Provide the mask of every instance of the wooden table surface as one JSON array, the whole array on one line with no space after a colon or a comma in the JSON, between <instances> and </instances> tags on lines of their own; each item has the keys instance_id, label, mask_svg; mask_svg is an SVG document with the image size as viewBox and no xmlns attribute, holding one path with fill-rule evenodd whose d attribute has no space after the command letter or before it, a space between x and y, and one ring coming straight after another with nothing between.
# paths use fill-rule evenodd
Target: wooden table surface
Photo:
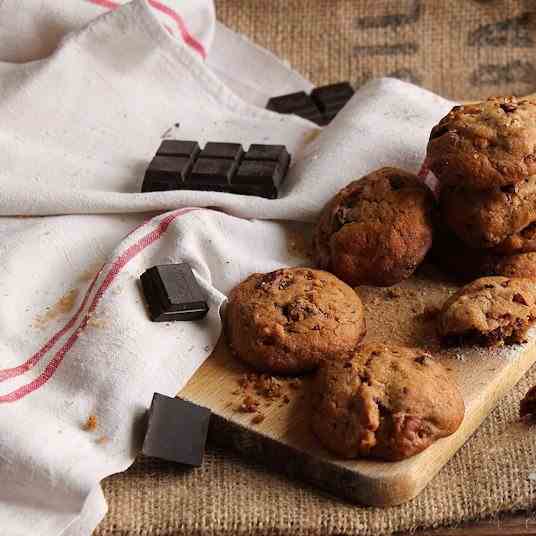
<instances>
[{"instance_id":1,"label":"wooden table surface","mask_svg":"<svg viewBox=\"0 0 536 536\"><path fill-rule=\"evenodd\" d=\"M521 536L536 536L536 510L533 512L527 512L513 515L509 514L500 516L496 519L461 525L455 528L443 528L432 530L418 531L411 534L407 533L397 533L397 536Z\"/></svg>"}]
</instances>

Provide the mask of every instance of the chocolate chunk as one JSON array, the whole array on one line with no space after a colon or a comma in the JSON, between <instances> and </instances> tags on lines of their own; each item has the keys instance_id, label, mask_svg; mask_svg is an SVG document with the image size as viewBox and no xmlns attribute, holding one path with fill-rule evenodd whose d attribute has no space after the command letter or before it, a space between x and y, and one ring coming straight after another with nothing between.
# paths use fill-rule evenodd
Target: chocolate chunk
<instances>
[{"instance_id":1,"label":"chocolate chunk","mask_svg":"<svg viewBox=\"0 0 536 536\"><path fill-rule=\"evenodd\" d=\"M177 189L184 180L188 173L191 166L191 160L186 157L155 156L146 171L142 188L142 192L163 191Z\"/></svg>"},{"instance_id":2,"label":"chocolate chunk","mask_svg":"<svg viewBox=\"0 0 536 536\"><path fill-rule=\"evenodd\" d=\"M189 157L193 159L197 156L200 151L199 142L183 140L163 140L156 154L163 156L178 156Z\"/></svg>"},{"instance_id":3,"label":"chocolate chunk","mask_svg":"<svg viewBox=\"0 0 536 536\"><path fill-rule=\"evenodd\" d=\"M266 161L264 160L279 162L283 170L283 173L286 174L290 161L290 156L286 149L286 147L282 145L270 145L252 144L244 156L244 160L257 160Z\"/></svg>"},{"instance_id":4,"label":"chocolate chunk","mask_svg":"<svg viewBox=\"0 0 536 536\"><path fill-rule=\"evenodd\" d=\"M278 189L284 177L283 170L279 162L254 160L244 160L240 165L236 174L233 180L233 192L261 196L269 198L277 198L278 193Z\"/></svg>"},{"instance_id":5,"label":"chocolate chunk","mask_svg":"<svg viewBox=\"0 0 536 536\"><path fill-rule=\"evenodd\" d=\"M347 82L342 82L316 88L308 96L304 91L271 98L267 104L267 109L285 114L295 114L310 120L320 125L328 124L343 107L353 95L354 91L351 85Z\"/></svg>"},{"instance_id":6,"label":"chocolate chunk","mask_svg":"<svg viewBox=\"0 0 536 536\"><path fill-rule=\"evenodd\" d=\"M205 144L205 148L201 152L200 157L207 158L219 158L239 161L243 154L243 149L241 145L237 143L209 142Z\"/></svg>"},{"instance_id":7,"label":"chocolate chunk","mask_svg":"<svg viewBox=\"0 0 536 536\"><path fill-rule=\"evenodd\" d=\"M322 120L322 116L317 106L310 96L303 91L271 98L267 104L267 109L284 114L294 114L319 124Z\"/></svg>"},{"instance_id":8,"label":"chocolate chunk","mask_svg":"<svg viewBox=\"0 0 536 536\"><path fill-rule=\"evenodd\" d=\"M202 463L211 412L206 408L199 406L187 401L155 393L151 405L149 412L148 426L142 449L144 455L192 466L200 466Z\"/></svg>"},{"instance_id":9,"label":"chocolate chunk","mask_svg":"<svg viewBox=\"0 0 536 536\"><path fill-rule=\"evenodd\" d=\"M331 120L344 106L348 101L354 95L354 91L351 85L347 82L341 82L339 83L333 84L316 88L311 92L311 98L313 99L324 116L326 120Z\"/></svg>"},{"instance_id":10,"label":"chocolate chunk","mask_svg":"<svg viewBox=\"0 0 536 536\"><path fill-rule=\"evenodd\" d=\"M196 142L176 140L164 140L159 150L146 172L142 192L178 190L212 191L277 198L277 189L284 179L290 164L290 156L284 145L270 145L252 144L247 153L244 153L242 146L236 143L223 143L209 142L201 152Z\"/></svg>"},{"instance_id":11,"label":"chocolate chunk","mask_svg":"<svg viewBox=\"0 0 536 536\"><path fill-rule=\"evenodd\" d=\"M190 267L187 263L154 266L145 271L140 278L144 296L148 306L151 320L155 322L164 322L178 320L195 320L203 318L209 310L204 294L200 288Z\"/></svg>"},{"instance_id":12,"label":"chocolate chunk","mask_svg":"<svg viewBox=\"0 0 536 536\"><path fill-rule=\"evenodd\" d=\"M199 158L194 165L193 169L187 181L185 181L184 188L197 189L203 189L207 186L210 191L229 191L229 187L230 181L236 169L237 165L237 161L220 158Z\"/></svg>"}]
</instances>

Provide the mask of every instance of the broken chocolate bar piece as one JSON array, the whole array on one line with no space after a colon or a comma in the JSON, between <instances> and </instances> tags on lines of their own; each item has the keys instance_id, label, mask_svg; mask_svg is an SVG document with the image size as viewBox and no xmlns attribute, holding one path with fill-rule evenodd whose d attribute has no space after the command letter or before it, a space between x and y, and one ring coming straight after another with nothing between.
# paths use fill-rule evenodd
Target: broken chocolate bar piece
<instances>
[{"instance_id":1,"label":"broken chocolate bar piece","mask_svg":"<svg viewBox=\"0 0 536 536\"><path fill-rule=\"evenodd\" d=\"M343 107L353 95L354 91L351 85L347 82L342 82L314 88L309 96L304 92L295 93L271 98L266 105L267 109L280 113L287 114L295 114L310 120L320 125L328 124Z\"/></svg>"},{"instance_id":2,"label":"broken chocolate bar piece","mask_svg":"<svg viewBox=\"0 0 536 536\"><path fill-rule=\"evenodd\" d=\"M169 397L155 392L153 397L149 414L147 430L142 449L144 455L192 466L200 466L202 463L211 412L207 409L182 399Z\"/></svg>"},{"instance_id":3,"label":"broken chocolate bar piece","mask_svg":"<svg viewBox=\"0 0 536 536\"><path fill-rule=\"evenodd\" d=\"M175 264L155 266L145 271L140 278L145 299L148 306L151 320L155 322L163 322L181 320L197 320L205 317L209 309L204 295L190 267L187 263Z\"/></svg>"},{"instance_id":4,"label":"broken chocolate bar piece","mask_svg":"<svg viewBox=\"0 0 536 536\"><path fill-rule=\"evenodd\" d=\"M294 114L314 122L318 122L322 120L321 114L316 104L309 95L308 96L304 91L271 98L266 105L267 109L284 114Z\"/></svg>"},{"instance_id":5,"label":"broken chocolate bar piece","mask_svg":"<svg viewBox=\"0 0 536 536\"><path fill-rule=\"evenodd\" d=\"M196 142L176 140L164 140L146 172L141 192L176 190L189 190L221 192L260 196L273 199L278 197L278 189L286 176L290 163L290 155L284 145L272 145L252 144L246 154L240 144L208 142L201 152Z\"/></svg>"},{"instance_id":6,"label":"broken chocolate bar piece","mask_svg":"<svg viewBox=\"0 0 536 536\"><path fill-rule=\"evenodd\" d=\"M311 97L316 103L322 113L327 114L338 113L342 108L354 94L354 90L348 82L342 82L316 88L311 93Z\"/></svg>"}]
</instances>

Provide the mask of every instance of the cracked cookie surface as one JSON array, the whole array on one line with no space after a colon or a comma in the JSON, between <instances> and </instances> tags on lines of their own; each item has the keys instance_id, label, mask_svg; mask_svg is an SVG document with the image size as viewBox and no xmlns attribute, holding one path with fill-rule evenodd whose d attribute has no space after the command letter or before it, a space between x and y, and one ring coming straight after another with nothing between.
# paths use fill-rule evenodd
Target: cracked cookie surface
<instances>
[{"instance_id":1,"label":"cracked cookie surface","mask_svg":"<svg viewBox=\"0 0 536 536\"><path fill-rule=\"evenodd\" d=\"M444 367L433 359L428 353L419 349L370 343L362 345L347 355L346 359L323 364L317 372L313 387L313 398L312 427L315 434L326 448L344 458L368 457L394 461L410 457L422 451L438 439L454 433L461 423L464 413L464 403L458 388Z\"/></svg>"},{"instance_id":2,"label":"cracked cookie surface","mask_svg":"<svg viewBox=\"0 0 536 536\"><path fill-rule=\"evenodd\" d=\"M519 183L529 176L536 174L536 101L511 97L495 97L479 103L456 106L432 129L427 149L427 163L442 185L456 185L471 189L482 190Z\"/></svg>"},{"instance_id":3,"label":"cracked cookie surface","mask_svg":"<svg viewBox=\"0 0 536 536\"><path fill-rule=\"evenodd\" d=\"M323 358L336 358L355 347L362 339L366 331L363 305L358 295L353 289L331 274L323 271L306 268L285 268L265 274L257 273L251 275L231 292L225 314L227 340L234 354L260 371L278 374L297 374L313 370Z\"/></svg>"},{"instance_id":4,"label":"cracked cookie surface","mask_svg":"<svg viewBox=\"0 0 536 536\"><path fill-rule=\"evenodd\" d=\"M338 193L323 209L313 237L313 252L317 266L330 271L351 285L367 285L389 286L408 278L424 258L432 243L432 218L435 202L429 189L414 175L395 168L382 168L348 185Z\"/></svg>"},{"instance_id":5,"label":"cracked cookie surface","mask_svg":"<svg viewBox=\"0 0 536 536\"><path fill-rule=\"evenodd\" d=\"M514 234L519 233L536 220L536 176L532 176L515 185L510 185L506 187L494 188L483 191L477 191L456 187L445 187L441 189L440 206L442 219L459 237L470 246L476 248L487 248L499 245ZM515 248L515 243L510 243L510 249Z\"/></svg>"},{"instance_id":6,"label":"cracked cookie surface","mask_svg":"<svg viewBox=\"0 0 536 536\"><path fill-rule=\"evenodd\" d=\"M536 288L533 281L529 279L493 276L480 278L465 286L446 301L438 318L438 330L445 343L450 345L471 344L490 346L525 342L527 329L536 321Z\"/></svg>"}]
</instances>

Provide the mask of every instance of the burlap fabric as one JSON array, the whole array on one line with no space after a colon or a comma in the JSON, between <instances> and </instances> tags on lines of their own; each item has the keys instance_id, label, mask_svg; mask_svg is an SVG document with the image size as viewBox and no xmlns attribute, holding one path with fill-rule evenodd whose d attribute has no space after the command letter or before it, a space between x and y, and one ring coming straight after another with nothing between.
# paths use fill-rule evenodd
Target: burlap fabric
<instances>
[{"instance_id":1,"label":"burlap fabric","mask_svg":"<svg viewBox=\"0 0 536 536\"><path fill-rule=\"evenodd\" d=\"M405 505L389 509L359 508L332 498L302 483L290 481L229 453L210 446L203 467L187 471L171 464L141 458L128 472L108 478L103 485L111 510L96 532L96 536L121 535L257 535L320 536L350 534L376 535L474 520L501 512L532 508L536 492L536 433L517 421L518 402L530 385L536 383L535 368L506 396L486 422L417 499ZM219 19L277 54L317 84L347 79L357 86L371 77L389 75L414 81L441 94L458 99L475 99L494 94L536 92L536 0L488 0L219 0L217 4Z\"/></svg>"}]
</instances>

